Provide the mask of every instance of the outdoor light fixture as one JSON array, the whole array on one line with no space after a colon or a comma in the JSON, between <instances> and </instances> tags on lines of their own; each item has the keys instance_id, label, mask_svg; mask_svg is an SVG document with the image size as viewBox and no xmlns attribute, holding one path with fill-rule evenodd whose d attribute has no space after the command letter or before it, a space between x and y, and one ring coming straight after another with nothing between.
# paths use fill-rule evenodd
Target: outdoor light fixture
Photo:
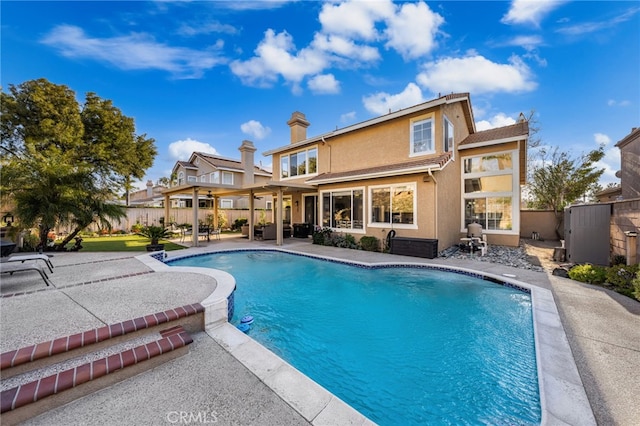
<instances>
[{"instance_id":1,"label":"outdoor light fixture","mask_svg":"<svg viewBox=\"0 0 640 426\"><path fill-rule=\"evenodd\" d=\"M8 213L2 217L3 222L4 222L8 225L6 226L11 226L13 221L14 221L14 216L10 213Z\"/></svg>"},{"instance_id":2,"label":"outdoor light fixture","mask_svg":"<svg viewBox=\"0 0 640 426\"><path fill-rule=\"evenodd\" d=\"M209 189L207 196L209 198L213 198L213 196L210 190Z\"/></svg>"}]
</instances>

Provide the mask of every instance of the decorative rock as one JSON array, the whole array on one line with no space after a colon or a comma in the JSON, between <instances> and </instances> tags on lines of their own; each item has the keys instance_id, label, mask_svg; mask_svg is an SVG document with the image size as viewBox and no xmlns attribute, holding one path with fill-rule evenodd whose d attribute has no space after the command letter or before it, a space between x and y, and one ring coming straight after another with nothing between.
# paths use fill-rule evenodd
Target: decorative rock
<instances>
[{"instance_id":1,"label":"decorative rock","mask_svg":"<svg viewBox=\"0 0 640 426\"><path fill-rule=\"evenodd\" d=\"M439 257L458 259L472 259L478 261L502 264L508 266L540 272L545 272L542 266L533 264L523 245L516 247L512 247L493 245L489 245L486 256L481 256L479 251L471 255L467 252L462 252L458 246L453 246L440 252Z\"/></svg>"}]
</instances>

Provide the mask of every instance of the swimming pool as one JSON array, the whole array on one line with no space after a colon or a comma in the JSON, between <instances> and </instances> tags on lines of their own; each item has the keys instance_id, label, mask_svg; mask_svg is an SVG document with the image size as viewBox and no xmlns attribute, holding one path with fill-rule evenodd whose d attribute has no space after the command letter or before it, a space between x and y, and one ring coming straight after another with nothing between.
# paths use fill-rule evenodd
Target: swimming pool
<instances>
[{"instance_id":1,"label":"swimming pool","mask_svg":"<svg viewBox=\"0 0 640 426\"><path fill-rule=\"evenodd\" d=\"M237 279L235 324L245 314L252 314L255 320L250 336L379 424L479 424L528 424L540 422L540 406L536 370L530 295L521 291L462 274L414 268L361 268L273 251L244 251L220 253L171 261L171 265L212 267L232 273Z\"/></svg>"}]
</instances>

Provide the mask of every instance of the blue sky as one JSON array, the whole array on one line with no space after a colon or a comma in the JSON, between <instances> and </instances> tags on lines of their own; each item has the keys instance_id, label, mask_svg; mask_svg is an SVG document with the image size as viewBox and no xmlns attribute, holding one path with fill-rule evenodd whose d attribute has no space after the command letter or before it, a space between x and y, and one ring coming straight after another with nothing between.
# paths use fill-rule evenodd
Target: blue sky
<instances>
[{"instance_id":1,"label":"blue sky","mask_svg":"<svg viewBox=\"0 0 640 426\"><path fill-rule=\"evenodd\" d=\"M513 123L520 113L535 110L543 143L577 155L605 144L607 155L601 166L607 168L601 183L618 182L614 175L620 164L619 151L613 145L640 124L640 6L637 1L458 1L394 2L383 0L351 1L125 1L46 1L1 1L1 90L38 77L72 88L81 102L88 91L110 100L126 115L135 118L137 132L155 139L159 153L145 180L168 176L176 160L186 160L194 149L239 159L238 147L244 139L252 140L258 149L256 160L268 166L272 160L260 153L290 143L287 122L294 110L304 112L310 124L309 137L429 100L443 93L470 91L478 130Z\"/></svg>"}]
</instances>

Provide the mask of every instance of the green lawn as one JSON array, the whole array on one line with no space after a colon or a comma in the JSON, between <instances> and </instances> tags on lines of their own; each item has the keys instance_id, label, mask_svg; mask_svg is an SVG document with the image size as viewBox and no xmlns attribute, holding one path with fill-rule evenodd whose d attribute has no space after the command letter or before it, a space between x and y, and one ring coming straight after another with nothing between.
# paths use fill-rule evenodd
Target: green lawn
<instances>
[{"instance_id":1,"label":"green lawn","mask_svg":"<svg viewBox=\"0 0 640 426\"><path fill-rule=\"evenodd\" d=\"M119 236L110 236L90 238L83 238L82 244L83 248L79 252L118 252L122 251L131 252L146 252L146 247L149 243L149 239L136 235L121 235ZM186 247L164 240L159 241L165 245L165 250L168 251L184 249ZM68 248L74 244L69 244Z\"/></svg>"}]
</instances>

